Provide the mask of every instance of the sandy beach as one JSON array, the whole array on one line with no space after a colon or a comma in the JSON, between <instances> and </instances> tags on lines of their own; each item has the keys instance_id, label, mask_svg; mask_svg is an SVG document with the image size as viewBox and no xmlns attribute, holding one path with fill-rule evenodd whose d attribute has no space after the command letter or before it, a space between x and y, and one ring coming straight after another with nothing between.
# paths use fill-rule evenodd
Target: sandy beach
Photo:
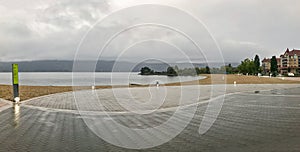
<instances>
[{"instance_id":1,"label":"sandy beach","mask_svg":"<svg viewBox=\"0 0 300 152\"><path fill-rule=\"evenodd\" d=\"M271 78L252 76L231 75L227 75L225 76L226 84L233 84L235 80L237 84L300 84L300 83L299 79L284 79L284 80L276 78ZM20 89L20 96L22 101L41 96L58 93L73 91L75 89L71 86L22 86L21 84ZM224 84L223 75L214 75L215 78L213 84L212 81L211 75L207 74L209 75L203 75L201 76L206 76L207 78L201 80L185 82L182 82L166 84L166 86L170 86L191 85L201 85L220 84ZM12 86L8 85L0 85L0 98L11 101L13 100L12 93ZM131 87L146 87L149 85L144 85L140 86L136 85L127 86L123 86L119 85L121 86L113 86L114 88ZM112 88L112 86L97 86L96 89L103 89ZM90 87L76 87L76 90L81 89L83 90L90 89Z\"/></svg>"}]
</instances>

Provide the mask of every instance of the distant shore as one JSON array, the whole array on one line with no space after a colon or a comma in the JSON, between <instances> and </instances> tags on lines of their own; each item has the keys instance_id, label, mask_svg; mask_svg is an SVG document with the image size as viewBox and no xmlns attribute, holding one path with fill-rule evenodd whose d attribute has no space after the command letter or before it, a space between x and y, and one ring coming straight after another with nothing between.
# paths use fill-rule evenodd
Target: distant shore
<instances>
[{"instance_id":1,"label":"distant shore","mask_svg":"<svg viewBox=\"0 0 300 152\"><path fill-rule=\"evenodd\" d=\"M162 84L160 85L170 86L193 85L203 85L220 84L224 84L224 80L226 80L226 84L232 84L236 81L236 84L300 84L300 83L299 79L287 79L271 78L262 77L254 76L230 75L225 75L225 77L222 76L224 75L215 74L214 76L214 80L212 83L212 79L210 74L209 74L200 75L207 77L204 79L185 82L179 82L166 84ZM52 94L66 92L73 91L74 88L71 86L20 86L20 97L22 101L36 97ZM12 101L13 97L12 96L12 87L9 85L0 85L0 98ZM147 87L150 85L119 85L117 86L96 86L96 89L108 89L114 87L114 88L139 87ZM76 89L91 89L90 85L85 87L76 87Z\"/></svg>"}]
</instances>

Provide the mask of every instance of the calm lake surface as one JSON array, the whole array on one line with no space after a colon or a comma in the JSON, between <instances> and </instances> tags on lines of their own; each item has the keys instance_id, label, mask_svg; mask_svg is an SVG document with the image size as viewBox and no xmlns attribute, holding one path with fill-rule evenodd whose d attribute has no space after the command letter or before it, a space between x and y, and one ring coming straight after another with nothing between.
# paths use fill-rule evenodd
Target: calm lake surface
<instances>
[{"instance_id":1,"label":"calm lake surface","mask_svg":"<svg viewBox=\"0 0 300 152\"><path fill-rule=\"evenodd\" d=\"M43 86L70 86L74 85L79 86L104 85L127 85L131 83L140 84L155 84L158 80L162 84L168 83L189 81L199 79L203 79L206 77L181 76L177 77L157 76L142 76L137 73L116 72L112 73L108 72L86 73L73 73L73 78L71 72L64 73L60 72L45 72L37 73L25 72L19 74L19 81L20 85ZM11 73L0 73L0 84L12 84L12 77Z\"/></svg>"}]
</instances>

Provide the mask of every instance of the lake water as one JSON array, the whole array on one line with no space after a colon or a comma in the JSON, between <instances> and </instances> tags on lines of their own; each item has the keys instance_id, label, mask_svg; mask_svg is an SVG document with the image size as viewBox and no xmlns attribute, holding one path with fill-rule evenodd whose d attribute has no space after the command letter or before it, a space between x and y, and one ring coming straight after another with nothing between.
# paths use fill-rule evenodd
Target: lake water
<instances>
[{"instance_id":1,"label":"lake water","mask_svg":"<svg viewBox=\"0 0 300 152\"><path fill-rule=\"evenodd\" d=\"M193 80L202 79L205 77L198 76L200 77L186 76L171 77L163 76L142 76L137 73L129 73L121 72L109 73L105 72L89 73L73 73L73 84L72 81L72 73L68 72L67 73L55 72L31 73L19 73L20 85L43 86L70 86L74 85L79 86L104 85L127 85L131 83L138 84L155 84L158 80L160 84L189 81ZM0 73L0 84L12 84L12 77L11 73Z\"/></svg>"}]
</instances>

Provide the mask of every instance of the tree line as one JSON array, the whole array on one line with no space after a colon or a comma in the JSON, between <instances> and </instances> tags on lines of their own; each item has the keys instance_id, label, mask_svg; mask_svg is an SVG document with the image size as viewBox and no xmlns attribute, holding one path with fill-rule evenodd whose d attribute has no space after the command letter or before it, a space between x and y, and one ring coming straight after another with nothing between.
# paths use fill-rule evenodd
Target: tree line
<instances>
[{"instance_id":1,"label":"tree line","mask_svg":"<svg viewBox=\"0 0 300 152\"><path fill-rule=\"evenodd\" d=\"M194 67L196 68L189 68L179 69L178 66L174 66L174 67L169 66L166 71L162 71L162 72L155 71L146 66L146 67L141 68L140 73L140 75L159 75L176 76L195 76L201 74L208 74L212 73L210 71L211 69L207 66L204 68Z\"/></svg>"},{"instance_id":2,"label":"tree line","mask_svg":"<svg viewBox=\"0 0 300 152\"><path fill-rule=\"evenodd\" d=\"M241 63L237 68L238 68L239 73L241 73L245 75L247 74L250 75L258 75L256 74L261 73L262 70L260 66L260 60L258 55L255 55L254 59L250 60L252 59L247 58L243 61Z\"/></svg>"},{"instance_id":3,"label":"tree line","mask_svg":"<svg viewBox=\"0 0 300 152\"><path fill-rule=\"evenodd\" d=\"M246 75L246 74L251 75L258 75L258 73L262 73L264 72L260 64L260 59L258 55L255 55L254 59L250 60L252 59L247 58L243 61L241 63L237 68L238 68L238 72L243 74ZM278 73L278 68L276 56L272 56L270 63L270 71L273 76L276 76Z\"/></svg>"},{"instance_id":4,"label":"tree line","mask_svg":"<svg viewBox=\"0 0 300 152\"><path fill-rule=\"evenodd\" d=\"M234 67L230 64L223 66L219 68L211 68L208 66L201 68L197 67L193 68L189 68L179 69L177 65L173 67L169 66L166 71L158 72L153 70L148 67L144 67L140 70L140 74L143 75L158 75L179 76L195 76L201 74L235 74L254 75L258 75L258 74L263 72L263 70L260 63L260 59L258 55L254 55L256 56L252 59L247 58L240 62L242 63L236 67ZM278 70L276 56L273 56L271 60L271 65L270 70L272 74L272 75L276 76L278 74Z\"/></svg>"}]
</instances>

